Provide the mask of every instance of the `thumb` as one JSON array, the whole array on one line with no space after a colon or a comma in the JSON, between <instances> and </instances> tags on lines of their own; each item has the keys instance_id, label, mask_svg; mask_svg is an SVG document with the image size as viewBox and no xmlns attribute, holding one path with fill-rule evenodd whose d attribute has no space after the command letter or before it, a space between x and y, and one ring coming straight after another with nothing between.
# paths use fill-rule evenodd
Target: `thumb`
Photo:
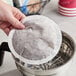
<instances>
[{"instance_id":1,"label":"thumb","mask_svg":"<svg viewBox=\"0 0 76 76\"><path fill-rule=\"evenodd\" d=\"M10 16L9 23L15 28L20 29L24 29L25 27L20 21L13 16L11 18Z\"/></svg>"}]
</instances>

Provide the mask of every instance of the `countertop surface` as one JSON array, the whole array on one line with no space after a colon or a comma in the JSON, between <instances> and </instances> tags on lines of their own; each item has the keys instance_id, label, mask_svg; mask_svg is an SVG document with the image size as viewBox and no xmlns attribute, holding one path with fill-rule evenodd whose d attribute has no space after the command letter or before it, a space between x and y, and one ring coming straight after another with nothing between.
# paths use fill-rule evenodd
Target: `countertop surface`
<instances>
[{"instance_id":1,"label":"countertop surface","mask_svg":"<svg viewBox=\"0 0 76 76\"><path fill-rule=\"evenodd\" d=\"M59 14L57 8L58 10L58 0L52 0L45 8L45 9L42 14L48 17L56 22L60 27L60 29L67 33L74 39L74 40L76 44L76 17L66 17ZM10 53L6 52L5 54L4 61L3 65L0 67L0 76L21 76L21 75L18 71L16 67L13 59ZM72 64L68 70L67 71L65 75L66 76L76 76L76 55L75 53ZM7 41L7 37L4 33L4 31L3 33L1 29L0 32L0 45L1 43L1 42L6 41Z\"/></svg>"}]
</instances>

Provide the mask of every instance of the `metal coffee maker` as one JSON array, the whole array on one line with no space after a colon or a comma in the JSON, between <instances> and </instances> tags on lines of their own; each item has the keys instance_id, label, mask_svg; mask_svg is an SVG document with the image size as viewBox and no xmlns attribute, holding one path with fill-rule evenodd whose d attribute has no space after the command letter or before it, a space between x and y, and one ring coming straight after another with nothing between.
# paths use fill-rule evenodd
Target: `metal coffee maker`
<instances>
[{"instance_id":1,"label":"metal coffee maker","mask_svg":"<svg viewBox=\"0 0 76 76\"><path fill-rule=\"evenodd\" d=\"M73 58L75 53L75 45L73 40L72 37L71 37L66 33L62 31L62 42L61 47L57 55L50 61L41 65L33 66L34 67L28 66L31 67L30 69L28 68L25 69L23 61L21 64L20 61L20 60L15 58L14 56L14 58L16 61L16 65L18 69L22 74L24 76L60 76L65 75L65 73L70 67L72 63Z\"/></svg>"},{"instance_id":2,"label":"metal coffee maker","mask_svg":"<svg viewBox=\"0 0 76 76\"><path fill-rule=\"evenodd\" d=\"M62 73L66 73L64 72L67 71L67 70L70 66L72 62L73 57L75 53L75 45L74 41L71 36L70 36L66 33L62 31L61 34L62 32L62 41L60 49L59 48L58 52L52 59L45 63L38 65L27 65L25 60L25 63L24 60L23 60L20 58L18 58L17 54L14 53L12 49L11 47L10 49L11 44L8 42L3 42L0 46L0 53L1 51L0 55L1 53L0 58L0 65L2 65L2 64L4 53L5 50L9 52L11 52L12 55L15 61L16 65L18 69L21 73L23 76L61 76Z\"/></svg>"},{"instance_id":3,"label":"metal coffee maker","mask_svg":"<svg viewBox=\"0 0 76 76\"><path fill-rule=\"evenodd\" d=\"M33 68L38 69L40 67L42 70L39 72L37 74L37 71L35 76L61 76L62 74L66 72L72 63L72 60L74 56L75 52L75 44L73 38L72 40L72 36L71 38L67 33L63 32L62 33L62 43L59 53L53 58L52 62L53 62L51 66L50 66L49 62L45 64L38 66L37 66ZM0 46L0 66L2 66L4 55L6 49L7 52L11 52L8 46L8 43L7 42L3 42ZM17 66L18 70L22 73L23 76L27 75L25 76L34 76L29 70L26 70L25 72L24 66L23 68L24 64L24 63L19 64L19 63L17 63L18 62L19 62L19 60L15 58L16 62L16 66Z\"/></svg>"}]
</instances>

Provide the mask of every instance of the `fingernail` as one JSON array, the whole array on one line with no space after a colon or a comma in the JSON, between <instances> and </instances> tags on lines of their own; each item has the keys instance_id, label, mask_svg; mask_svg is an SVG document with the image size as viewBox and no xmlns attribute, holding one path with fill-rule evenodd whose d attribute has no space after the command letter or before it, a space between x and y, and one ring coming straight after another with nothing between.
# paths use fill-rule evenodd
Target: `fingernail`
<instances>
[{"instance_id":1,"label":"fingernail","mask_svg":"<svg viewBox=\"0 0 76 76\"><path fill-rule=\"evenodd\" d=\"M20 28L23 29L26 27L24 25L20 25Z\"/></svg>"}]
</instances>

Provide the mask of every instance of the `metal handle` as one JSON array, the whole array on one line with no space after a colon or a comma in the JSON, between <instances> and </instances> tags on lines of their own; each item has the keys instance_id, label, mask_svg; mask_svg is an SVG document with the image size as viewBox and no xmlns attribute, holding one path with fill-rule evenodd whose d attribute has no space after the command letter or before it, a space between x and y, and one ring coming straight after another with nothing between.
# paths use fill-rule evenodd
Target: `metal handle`
<instances>
[{"instance_id":1,"label":"metal handle","mask_svg":"<svg viewBox=\"0 0 76 76\"><path fill-rule=\"evenodd\" d=\"M0 52L6 51L11 52L10 50L7 42L3 42L0 46Z\"/></svg>"},{"instance_id":2,"label":"metal handle","mask_svg":"<svg viewBox=\"0 0 76 76\"><path fill-rule=\"evenodd\" d=\"M4 57L4 52L6 51L11 52L8 46L8 43L7 42L3 42L0 46L0 66L2 66Z\"/></svg>"}]
</instances>

